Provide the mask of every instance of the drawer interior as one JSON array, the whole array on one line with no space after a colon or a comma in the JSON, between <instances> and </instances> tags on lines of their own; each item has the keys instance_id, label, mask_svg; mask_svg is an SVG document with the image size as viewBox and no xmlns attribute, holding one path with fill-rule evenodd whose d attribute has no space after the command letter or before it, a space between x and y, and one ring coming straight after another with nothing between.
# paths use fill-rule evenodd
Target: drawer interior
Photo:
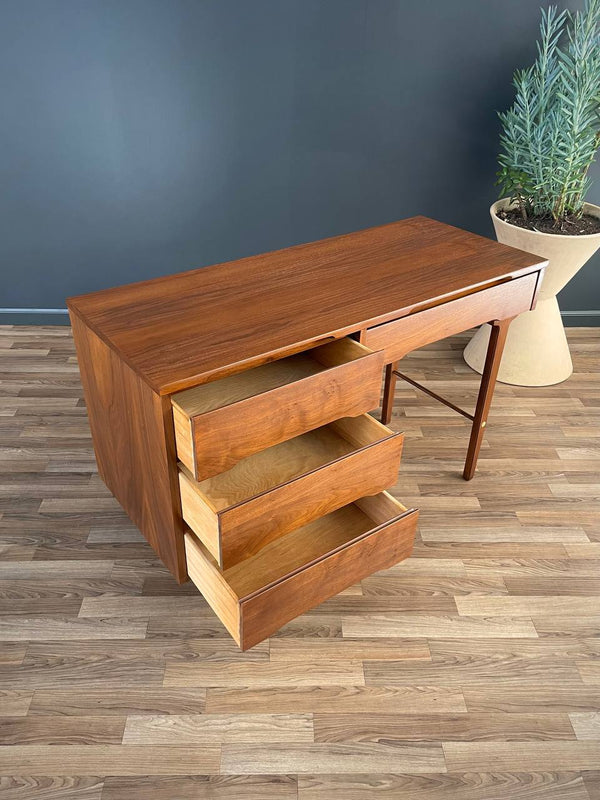
<instances>
[{"instance_id":1,"label":"drawer interior","mask_svg":"<svg viewBox=\"0 0 600 800\"><path fill-rule=\"evenodd\" d=\"M299 528L267 545L254 556L226 570L222 571L192 533L185 535L194 539L206 563L216 575L220 575L238 601L264 589L368 533L374 529L391 521L406 512L406 508L385 491L375 496L363 498ZM193 551L188 548L188 565L190 576L194 581L194 571L198 561Z\"/></svg>"},{"instance_id":2,"label":"drawer interior","mask_svg":"<svg viewBox=\"0 0 600 800\"><path fill-rule=\"evenodd\" d=\"M344 418L258 452L240 461L227 471L197 482L186 468L181 466L186 479L205 502L216 512L222 511L343 457L350 453L395 435L392 431L369 415L364 414L358 417Z\"/></svg>"},{"instance_id":3,"label":"drawer interior","mask_svg":"<svg viewBox=\"0 0 600 800\"><path fill-rule=\"evenodd\" d=\"M344 338L320 346L310 350L275 361L208 383L174 394L172 398L173 406L189 418L218 409L311 376L330 368L354 361L372 353L370 349L352 339Z\"/></svg>"},{"instance_id":4,"label":"drawer interior","mask_svg":"<svg viewBox=\"0 0 600 800\"><path fill-rule=\"evenodd\" d=\"M388 568L409 555L412 549L417 516L416 510L407 510L385 491L377 495L359 500L299 528L267 546L256 555L226 570L221 570L193 533L185 533L185 542L188 574L241 648L246 649L261 641L290 620L373 572Z\"/></svg>"}]
</instances>

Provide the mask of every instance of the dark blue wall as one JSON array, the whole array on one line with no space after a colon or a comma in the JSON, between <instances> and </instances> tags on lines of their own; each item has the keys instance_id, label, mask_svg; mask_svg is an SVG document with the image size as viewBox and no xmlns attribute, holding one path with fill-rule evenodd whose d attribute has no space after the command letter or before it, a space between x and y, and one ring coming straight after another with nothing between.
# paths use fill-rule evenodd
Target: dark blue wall
<instances>
[{"instance_id":1,"label":"dark blue wall","mask_svg":"<svg viewBox=\"0 0 600 800\"><path fill-rule=\"evenodd\" d=\"M3 307L62 308L66 296L307 241L416 214L424 214L492 236L487 208L496 195L494 180L498 127L494 110L510 104L512 70L533 60L540 0L503 0L502 4L474 0L292 0L3 0L0 6L0 67L3 87L0 132L0 239ZM566 309L599 308L597 271L590 266L569 286ZM591 196L600 198L600 181Z\"/></svg>"}]
</instances>

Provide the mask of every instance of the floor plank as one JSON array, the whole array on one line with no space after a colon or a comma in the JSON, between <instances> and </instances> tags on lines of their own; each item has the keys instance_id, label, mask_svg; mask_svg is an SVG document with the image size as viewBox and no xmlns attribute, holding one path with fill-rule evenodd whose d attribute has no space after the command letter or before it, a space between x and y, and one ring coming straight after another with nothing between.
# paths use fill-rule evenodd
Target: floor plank
<instances>
[{"instance_id":1,"label":"floor plank","mask_svg":"<svg viewBox=\"0 0 600 800\"><path fill-rule=\"evenodd\" d=\"M481 771L487 764L494 763L498 771L505 771L588 770L595 769L600 763L600 742L578 741L555 742L448 742L443 744L448 771Z\"/></svg>"},{"instance_id":2,"label":"floor plank","mask_svg":"<svg viewBox=\"0 0 600 800\"><path fill-rule=\"evenodd\" d=\"M455 656L430 662L419 662L416 666L412 663L377 661L364 661L365 681L367 686L384 686L413 685L419 680L427 684L444 686L467 687L494 682L498 685L527 685L536 686L548 682L581 683L580 673L574 663L541 657L536 659L509 656L495 659L485 656L478 658Z\"/></svg>"},{"instance_id":3,"label":"floor plank","mask_svg":"<svg viewBox=\"0 0 600 800\"><path fill-rule=\"evenodd\" d=\"M431 660L429 645L425 639L377 638L346 639L312 638L297 638L287 637L272 640L270 644L270 662L319 662L323 659L335 661L372 659L381 660Z\"/></svg>"},{"instance_id":4,"label":"floor plank","mask_svg":"<svg viewBox=\"0 0 600 800\"><path fill-rule=\"evenodd\" d=\"M47 690L35 690L29 706L29 715L53 715L56 719L59 715L76 716L113 716L176 714L199 714L204 711L206 694L205 689L166 689L162 687L126 688L114 688L106 686L100 689L72 690L64 691L54 687Z\"/></svg>"},{"instance_id":5,"label":"floor plank","mask_svg":"<svg viewBox=\"0 0 600 800\"><path fill-rule=\"evenodd\" d=\"M277 713L310 712L334 713L351 712L386 712L400 714L420 714L462 712L467 710L463 695L459 689L421 685L397 687L352 686L273 688L215 688L207 690L206 708L209 713L226 712L252 712Z\"/></svg>"},{"instance_id":6,"label":"floor plank","mask_svg":"<svg viewBox=\"0 0 600 800\"><path fill-rule=\"evenodd\" d=\"M465 714L409 714L401 715L389 713L372 714L364 713L314 714L314 732L315 742L348 742L443 741L506 741L567 740L576 738L571 723L567 714L542 714L473 712Z\"/></svg>"},{"instance_id":7,"label":"floor plank","mask_svg":"<svg viewBox=\"0 0 600 800\"><path fill-rule=\"evenodd\" d=\"M576 772L536 772L530 773L476 772L427 775L374 773L363 775L300 775L298 779L298 800L370 800L377 797L386 800L479 800L589 800L582 777Z\"/></svg>"},{"instance_id":8,"label":"floor plank","mask_svg":"<svg viewBox=\"0 0 600 800\"><path fill-rule=\"evenodd\" d=\"M223 687L235 687L251 685L255 687L268 686L298 686L359 685L364 683L362 661L341 661L332 663L322 662L251 662L235 661L222 663L198 662L181 662L168 664L165 670L164 685L170 687L176 686Z\"/></svg>"},{"instance_id":9,"label":"floor plank","mask_svg":"<svg viewBox=\"0 0 600 800\"><path fill-rule=\"evenodd\" d=\"M148 620L142 619L115 618L109 619L83 619L73 616L32 616L0 616L0 641L36 641L59 640L110 639L144 639Z\"/></svg>"},{"instance_id":10,"label":"floor plank","mask_svg":"<svg viewBox=\"0 0 600 800\"><path fill-rule=\"evenodd\" d=\"M594 597L571 597L563 596L558 593L551 597L543 596L538 597L529 595L524 597L511 596L497 597L473 596L456 598L459 615L492 617L501 616L523 616L534 617L556 615L571 616L600 614L600 596Z\"/></svg>"},{"instance_id":11,"label":"floor plank","mask_svg":"<svg viewBox=\"0 0 600 800\"><path fill-rule=\"evenodd\" d=\"M594 687L582 685L544 682L537 686L520 687L516 686L503 687L492 681L474 688L466 686L463 691L466 704L469 711L483 711L491 713L498 711L509 713L591 713L600 708L600 686Z\"/></svg>"},{"instance_id":12,"label":"floor plank","mask_svg":"<svg viewBox=\"0 0 600 800\"><path fill-rule=\"evenodd\" d=\"M59 777L51 776L0 776L0 794L4 800L101 800L104 779L93 776L64 776Z\"/></svg>"},{"instance_id":13,"label":"floor plank","mask_svg":"<svg viewBox=\"0 0 600 800\"><path fill-rule=\"evenodd\" d=\"M134 716L128 717L123 737L123 744L151 745L194 744L230 742L313 742L314 738L312 718L311 714L265 714L230 713L224 714Z\"/></svg>"},{"instance_id":14,"label":"floor plank","mask_svg":"<svg viewBox=\"0 0 600 800\"><path fill-rule=\"evenodd\" d=\"M30 716L25 717L19 716L12 717L0 716L0 745L56 745L99 744L119 744L122 740L126 721L124 717L71 717L51 715L45 716Z\"/></svg>"},{"instance_id":15,"label":"floor plank","mask_svg":"<svg viewBox=\"0 0 600 800\"><path fill-rule=\"evenodd\" d=\"M396 637L443 637L471 638L479 636L483 638L497 637L501 638L514 637L538 637L537 632L531 620L525 616L521 617L500 616L484 618L450 615L437 615L390 613L386 614L355 615L342 619L342 627L343 635L348 638L369 636Z\"/></svg>"},{"instance_id":16,"label":"floor plank","mask_svg":"<svg viewBox=\"0 0 600 800\"><path fill-rule=\"evenodd\" d=\"M441 745L436 743L418 744L339 744L317 743L307 745L271 743L267 745L224 744L221 771L225 774L253 774L266 772L275 774L333 772L349 773L364 772L366 768L373 770L387 772L391 771L423 773L444 771L445 764Z\"/></svg>"},{"instance_id":17,"label":"floor plank","mask_svg":"<svg viewBox=\"0 0 600 800\"><path fill-rule=\"evenodd\" d=\"M245 775L241 776L235 775L194 775L181 777L170 776L166 777L106 778L101 800L175 800L297 800L297 782L295 777L280 775ZM572 800L580 800L574 796Z\"/></svg>"},{"instance_id":18,"label":"floor plank","mask_svg":"<svg viewBox=\"0 0 600 800\"><path fill-rule=\"evenodd\" d=\"M178 775L219 773L221 750L220 745L204 744L200 746L154 746L142 747L123 745L86 745L82 746L34 745L0 746L0 775L40 776L62 774L73 774L82 776L101 775L121 775L126 776L149 775Z\"/></svg>"}]
</instances>

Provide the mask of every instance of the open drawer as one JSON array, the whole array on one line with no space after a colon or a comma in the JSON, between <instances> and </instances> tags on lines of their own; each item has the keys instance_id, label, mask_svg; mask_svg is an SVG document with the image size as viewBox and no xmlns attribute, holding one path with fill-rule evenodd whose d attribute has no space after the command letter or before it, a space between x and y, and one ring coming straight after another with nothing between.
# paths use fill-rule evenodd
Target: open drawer
<instances>
[{"instance_id":1,"label":"open drawer","mask_svg":"<svg viewBox=\"0 0 600 800\"><path fill-rule=\"evenodd\" d=\"M180 490L183 518L222 568L227 568L254 554L275 538L364 496L378 493L395 483L400 463L403 435L392 431L366 413L357 417L347 417L278 444L247 457L225 472L198 482L184 466L180 468Z\"/></svg>"},{"instance_id":2,"label":"open drawer","mask_svg":"<svg viewBox=\"0 0 600 800\"><path fill-rule=\"evenodd\" d=\"M177 452L179 458L198 481L227 470L240 460L254 453L345 416L356 416L377 407L379 402L383 353L372 351L352 339L344 338L286 358L175 394L172 398Z\"/></svg>"},{"instance_id":3,"label":"open drawer","mask_svg":"<svg viewBox=\"0 0 600 800\"><path fill-rule=\"evenodd\" d=\"M374 496L363 498L297 529L270 543L254 556L224 571L219 566L193 533L184 534L188 574L240 647L245 650L263 640L287 622L370 574L389 567L411 554L418 513L415 509L409 511L385 491Z\"/></svg>"}]
</instances>

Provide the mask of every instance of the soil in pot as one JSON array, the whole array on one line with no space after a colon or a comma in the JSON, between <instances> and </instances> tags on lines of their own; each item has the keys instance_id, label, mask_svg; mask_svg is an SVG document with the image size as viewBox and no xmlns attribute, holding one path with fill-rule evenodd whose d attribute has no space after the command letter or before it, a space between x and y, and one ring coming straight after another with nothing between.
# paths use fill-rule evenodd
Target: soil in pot
<instances>
[{"instance_id":1,"label":"soil in pot","mask_svg":"<svg viewBox=\"0 0 600 800\"><path fill-rule=\"evenodd\" d=\"M544 233L576 236L600 233L600 218L588 214L568 216L558 224L551 215L530 216L524 220L518 208L508 210L499 210L496 215L504 221L515 226Z\"/></svg>"}]
</instances>

